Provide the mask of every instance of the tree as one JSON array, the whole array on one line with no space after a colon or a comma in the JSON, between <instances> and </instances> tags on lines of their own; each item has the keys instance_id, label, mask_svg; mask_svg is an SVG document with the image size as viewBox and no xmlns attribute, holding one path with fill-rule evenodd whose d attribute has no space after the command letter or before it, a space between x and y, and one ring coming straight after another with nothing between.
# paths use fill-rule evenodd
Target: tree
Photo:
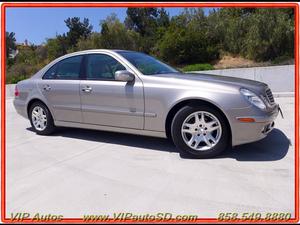
<instances>
[{"instance_id":1,"label":"tree","mask_svg":"<svg viewBox=\"0 0 300 225\"><path fill-rule=\"evenodd\" d=\"M170 20L169 13L163 8L162 8L158 10L158 16L156 20L157 22L157 26L160 27L168 27L170 22Z\"/></svg>"},{"instance_id":2,"label":"tree","mask_svg":"<svg viewBox=\"0 0 300 225\"><path fill-rule=\"evenodd\" d=\"M208 36L209 29L207 20L202 9L186 9L182 14L173 18L169 27L166 32L161 39L157 44L158 56L172 64L176 65L181 64L189 64L194 63L209 62L217 58L218 58L218 51L217 46L213 38Z\"/></svg>"},{"instance_id":3,"label":"tree","mask_svg":"<svg viewBox=\"0 0 300 225\"><path fill-rule=\"evenodd\" d=\"M46 44L47 52L49 60L52 60L65 54L66 54L69 47L69 45L67 37L64 33L63 35L57 35L56 38L54 38L48 39Z\"/></svg>"},{"instance_id":4,"label":"tree","mask_svg":"<svg viewBox=\"0 0 300 225\"><path fill-rule=\"evenodd\" d=\"M47 60L47 50L46 46L40 45L41 46L37 46L35 50L36 54L37 57L39 62L43 62L43 61Z\"/></svg>"},{"instance_id":5,"label":"tree","mask_svg":"<svg viewBox=\"0 0 300 225\"><path fill-rule=\"evenodd\" d=\"M139 46L140 35L136 32L135 31L126 29L125 25L119 21L119 20L116 15L117 14L112 14L100 22L101 28L101 45L103 48L114 49L122 49L135 50L139 50Z\"/></svg>"},{"instance_id":6,"label":"tree","mask_svg":"<svg viewBox=\"0 0 300 225\"><path fill-rule=\"evenodd\" d=\"M212 11L207 18L209 28L207 36L212 38L217 45L220 52L227 54L240 55L246 58L258 61L263 61L287 58L293 57L293 53L294 45L293 41L294 35L294 14L293 9L289 9L279 8L275 9L259 8L220 8L222 9Z\"/></svg>"},{"instance_id":7,"label":"tree","mask_svg":"<svg viewBox=\"0 0 300 225\"><path fill-rule=\"evenodd\" d=\"M169 26L169 16L165 9L161 8L162 9L154 8L127 8L127 16L125 19L125 25L127 29L132 30L140 34L142 41L140 42L141 50L147 53L152 52L156 41L161 37L161 33L164 32L166 27Z\"/></svg>"},{"instance_id":8,"label":"tree","mask_svg":"<svg viewBox=\"0 0 300 225\"><path fill-rule=\"evenodd\" d=\"M68 42L69 47L75 47L78 41L81 37L85 39L91 34L93 26L89 24L89 19L85 18L84 18L83 22L81 22L79 17L72 17L74 18L69 18L65 20L66 25L69 29L69 30L66 35Z\"/></svg>"},{"instance_id":9,"label":"tree","mask_svg":"<svg viewBox=\"0 0 300 225\"><path fill-rule=\"evenodd\" d=\"M128 29L132 29L141 34L141 36L152 35L154 31L154 29L156 25L156 19L158 16L158 12L157 8L128 8L126 12L127 13L127 17L125 19L125 24Z\"/></svg>"},{"instance_id":10,"label":"tree","mask_svg":"<svg viewBox=\"0 0 300 225\"><path fill-rule=\"evenodd\" d=\"M33 75L34 74L45 65L39 58L37 54L37 51L38 47L34 45L29 45L31 46L22 46L18 47L19 52L15 58L14 59L14 64L7 68L6 79L6 81L10 83L14 83L20 80L25 79Z\"/></svg>"},{"instance_id":11,"label":"tree","mask_svg":"<svg viewBox=\"0 0 300 225\"><path fill-rule=\"evenodd\" d=\"M247 34L244 40L244 48L242 53L245 57L259 61L273 60L277 58L282 57L290 58L294 56L294 45L293 41L294 37L294 21L285 9L274 9L271 11L267 9L257 9L256 13L251 17L251 26L249 26Z\"/></svg>"},{"instance_id":12,"label":"tree","mask_svg":"<svg viewBox=\"0 0 300 225\"><path fill-rule=\"evenodd\" d=\"M6 57L8 60L10 53L11 55L12 51L16 50L17 49L16 46L16 42L15 33L13 32L6 32Z\"/></svg>"},{"instance_id":13,"label":"tree","mask_svg":"<svg viewBox=\"0 0 300 225\"><path fill-rule=\"evenodd\" d=\"M99 33L94 32L87 38L86 39L82 38L79 39L76 48L76 50L79 51L91 49L98 49L103 48L101 44L101 34Z\"/></svg>"}]
</instances>

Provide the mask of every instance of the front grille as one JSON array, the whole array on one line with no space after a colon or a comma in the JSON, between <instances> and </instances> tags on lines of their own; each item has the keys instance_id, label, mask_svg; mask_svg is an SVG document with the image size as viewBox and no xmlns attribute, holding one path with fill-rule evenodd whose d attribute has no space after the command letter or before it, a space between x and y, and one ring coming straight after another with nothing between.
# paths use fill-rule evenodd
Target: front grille
<instances>
[{"instance_id":1,"label":"front grille","mask_svg":"<svg viewBox=\"0 0 300 225\"><path fill-rule=\"evenodd\" d=\"M266 96L268 101L271 105L275 103L273 95L270 89L268 87L266 90Z\"/></svg>"}]
</instances>

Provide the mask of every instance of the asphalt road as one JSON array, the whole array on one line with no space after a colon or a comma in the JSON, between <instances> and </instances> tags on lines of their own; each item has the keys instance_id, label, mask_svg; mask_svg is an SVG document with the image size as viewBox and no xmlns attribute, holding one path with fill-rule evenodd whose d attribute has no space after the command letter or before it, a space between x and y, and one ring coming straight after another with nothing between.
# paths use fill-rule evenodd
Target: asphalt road
<instances>
[{"instance_id":1,"label":"asphalt road","mask_svg":"<svg viewBox=\"0 0 300 225\"><path fill-rule=\"evenodd\" d=\"M12 98L6 101L7 108L6 121L7 133L6 142L6 212L8 217L14 212L44 213L60 214L66 217L81 217L85 214L111 214L115 212L149 213L166 212L177 214L195 214L202 218L207 217L215 217L222 212L289 212L294 214L294 98L282 97L275 100L281 104L285 119L278 117L275 128L267 138L258 142L237 147L226 152L218 158L204 160L184 159L180 157L172 143L164 139L97 131L62 128L52 136L46 137L37 135L31 130L29 122L17 114L12 105Z\"/></svg>"}]
</instances>

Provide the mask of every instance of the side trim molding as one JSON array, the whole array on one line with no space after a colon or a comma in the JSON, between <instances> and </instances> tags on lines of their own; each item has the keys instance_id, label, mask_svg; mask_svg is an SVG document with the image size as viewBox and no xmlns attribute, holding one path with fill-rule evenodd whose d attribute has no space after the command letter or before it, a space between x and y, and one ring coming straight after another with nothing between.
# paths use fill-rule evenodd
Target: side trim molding
<instances>
[{"instance_id":1,"label":"side trim molding","mask_svg":"<svg viewBox=\"0 0 300 225\"><path fill-rule=\"evenodd\" d=\"M146 130L136 129L125 128L117 127L106 126L90 124L80 123L71 122L61 121L54 121L54 122L56 126L69 127L80 128L98 130L115 132L132 134L139 135L150 136L154 137L167 138L166 134L165 132L155 131Z\"/></svg>"},{"instance_id":2,"label":"side trim molding","mask_svg":"<svg viewBox=\"0 0 300 225\"><path fill-rule=\"evenodd\" d=\"M76 106L68 105L70 106L62 105L53 105L54 110L55 109L62 110L68 110L77 111L81 111L81 109Z\"/></svg>"}]
</instances>

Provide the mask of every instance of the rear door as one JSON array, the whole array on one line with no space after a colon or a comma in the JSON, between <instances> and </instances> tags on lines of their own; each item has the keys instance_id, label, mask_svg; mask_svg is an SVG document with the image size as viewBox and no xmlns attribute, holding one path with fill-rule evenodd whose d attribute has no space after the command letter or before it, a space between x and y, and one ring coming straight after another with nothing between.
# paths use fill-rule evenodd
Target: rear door
<instances>
[{"instance_id":1,"label":"rear door","mask_svg":"<svg viewBox=\"0 0 300 225\"><path fill-rule=\"evenodd\" d=\"M140 79L135 75L135 82L130 82L116 81L114 77L114 73L119 70L126 70L126 66L112 56L107 54L90 54L85 56L85 69L84 74L85 80L81 80L80 89L81 102L83 122L89 124L138 129L143 129L144 123L144 108L143 85Z\"/></svg>"},{"instance_id":2,"label":"rear door","mask_svg":"<svg viewBox=\"0 0 300 225\"><path fill-rule=\"evenodd\" d=\"M53 66L44 74L43 79L39 81L38 86L47 101L47 105L52 109L54 116L55 120L61 121L74 122L82 122L81 108L80 101L79 89L80 81L81 67L83 56L81 55L79 56L75 56L64 59L57 63Z\"/></svg>"}]
</instances>

